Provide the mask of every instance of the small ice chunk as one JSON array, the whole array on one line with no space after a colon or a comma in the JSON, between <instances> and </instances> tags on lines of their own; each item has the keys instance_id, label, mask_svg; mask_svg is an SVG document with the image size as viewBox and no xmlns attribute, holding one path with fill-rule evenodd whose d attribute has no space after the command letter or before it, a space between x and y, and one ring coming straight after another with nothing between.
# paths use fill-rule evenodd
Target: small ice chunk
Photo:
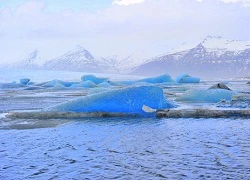
<instances>
[{"instance_id":1,"label":"small ice chunk","mask_svg":"<svg viewBox=\"0 0 250 180\"><path fill-rule=\"evenodd\" d=\"M22 84L27 85L30 81L30 79L26 78L22 78L24 79L20 79L20 84Z\"/></svg>"},{"instance_id":2,"label":"small ice chunk","mask_svg":"<svg viewBox=\"0 0 250 180\"><path fill-rule=\"evenodd\" d=\"M221 89L212 89L202 90L190 89L192 90L188 90L185 92L178 98L175 100L179 101L203 103L216 103L221 101L222 100L231 100L232 96L238 93L229 90Z\"/></svg>"},{"instance_id":3,"label":"small ice chunk","mask_svg":"<svg viewBox=\"0 0 250 180\"><path fill-rule=\"evenodd\" d=\"M191 77L191 76L185 73L183 74L181 74L181 75L177 77L175 81L178 83L199 83L200 82L200 78L195 77Z\"/></svg>"},{"instance_id":4,"label":"small ice chunk","mask_svg":"<svg viewBox=\"0 0 250 180\"><path fill-rule=\"evenodd\" d=\"M96 84L100 84L100 83L108 81L108 78L103 78L97 77L93 75L85 75L81 77L81 80L84 81L89 81L87 80L91 81Z\"/></svg>"},{"instance_id":5,"label":"small ice chunk","mask_svg":"<svg viewBox=\"0 0 250 180\"><path fill-rule=\"evenodd\" d=\"M153 109L159 109L172 108L177 106L165 99L162 89L158 87L152 86L141 86L139 87L131 87L115 90L109 90L111 91L96 94L85 96L72 101L61 104L55 107L50 109L49 111L60 112L97 112L118 113L146 114L146 112L142 109L144 105Z\"/></svg>"}]
</instances>

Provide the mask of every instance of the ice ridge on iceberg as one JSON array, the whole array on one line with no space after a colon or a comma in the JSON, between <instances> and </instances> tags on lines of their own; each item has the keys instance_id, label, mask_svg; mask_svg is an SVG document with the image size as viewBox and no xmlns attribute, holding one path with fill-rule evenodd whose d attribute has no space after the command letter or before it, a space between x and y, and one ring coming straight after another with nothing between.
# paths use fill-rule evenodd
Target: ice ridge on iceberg
<instances>
[{"instance_id":1,"label":"ice ridge on iceberg","mask_svg":"<svg viewBox=\"0 0 250 180\"><path fill-rule=\"evenodd\" d=\"M183 74L181 74L181 75L177 77L175 81L178 83L199 83L200 82L200 78L195 77L191 77L191 76L185 73Z\"/></svg>"},{"instance_id":2,"label":"ice ridge on iceberg","mask_svg":"<svg viewBox=\"0 0 250 180\"><path fill-rule=\"evenodd\" d=\"M176 107L176 105L172 103L165 99L162 88L151 86L140 86L138 87L132 87L124 88L116 90L111 90L106 92L94 94L79 98L75 100L58 105L48 110L54 112L85 112L89 113L94 112L120 113L125 113L138 114L142 115L147 113L143 111L143 107L147 106L148 107L154 109L163 109Z\"/></svg>"},{"instance_id":3,"label":"ice ridge on iceberg","mask_svg":"<svg viewBox=\"0 0 250 180\"><path fill-rule=\"evenodd\" d=\"M81 80L84 81L91 81L96 84L99 84L103 82L107 82L108 80L108 78L105 78L97 77L93 75L85 75L81 77Z\"/></svg>"}]
</instances>

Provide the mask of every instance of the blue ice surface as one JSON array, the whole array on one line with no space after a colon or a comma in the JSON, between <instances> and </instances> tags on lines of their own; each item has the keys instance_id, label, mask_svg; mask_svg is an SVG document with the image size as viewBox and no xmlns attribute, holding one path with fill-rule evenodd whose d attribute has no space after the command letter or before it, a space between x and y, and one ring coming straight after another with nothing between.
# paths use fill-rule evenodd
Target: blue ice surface
<instances>
[{"instance_id":1,"label":"blue ice surface","mask_svg":"<svg viewBox=\"0 0 250 180\"><path fill-rule=\"evenodd\" d=\"M82 81L84 82L74 84L69 87L73 88L91 88L96 87L96 84L93 82L89 80L85 81Z\"/></svg>"},{"instance_id":2,"label":"blue ice surface","mask_svg":"<svg viewBox=\"0 0 250 180\"><path fill-rule=\"evenodd\" d=\"M170 75L169 75L165 73L166 74L159 75L161 76L146 78L142 79L133 81L122 81L119 83L123 84L128 85L139 83L144 83L155 84L162 83L173 82L173 80Z\"/></svg>"},{"instance_id":3,"label":"blue ice surface","mask_svg":"<svg viewBox=\"0 0 250 180\"><path fill-rule=\"evenodd\" d=\"M65 89L65 86L64 85L60 83L56 83L53 88L56 89Z\"/></svg>"},{"instance_id":4,"label":"blue ice surface","mask_svg":"<svg viewBox=\"0 0 250 180\"><path fill-rule=\"evenodd\" d=\"M54 79L56 80L54 80L47 82L39 84L37 84L38 86L41 85L43 87L53 87L57 84L60 84L66 87L68 87L73 86L71 85L78 83L76 82L70 82Z\"/></svg>"},{"instance_id":5,"label":"blue ice surface","mask_svg":"<svg viewBox=\"0 0 250 180\"><path fill-rule=\"evenodd\" d=\"M91 81L96 84L99 84L103 82L107 82L108 80L108 78L105 78L97 77L93 75L85 75L81 77L81 80L84 81L89 81L87 80Z\"/></svg>"},{"instance_id":6,"label":"blue ice surface","mask_svg":"<svg viewBox=\"0 0 250 180\"><path fill-rule=\"evenodd\" d=\"M22 84L27 85L30 81L30 79L28 78L22 78L24 79L20 79L20 84Z\"/></svg>"},{"instance_id":7,"label":"blue ice surface","mask_svg":"<svg viewBox=\"0 0 250 180\"><path fill-rule=\"evenodd\" d=\"M175 100L180 101L190 102L203 103L216 103L221 101L222 100L231 100L232 96L237 94L236 92L228 90L222 89L213 89L201 90L191 89L186 91L182 94L183 95Z\"/></svg>"},{"instance_id":8,"label":"blue ice surface","mask_svg":"<svg viewBox=\"0 0 250 180\"><path fill-rule=\"evenodd\" d=\"M108 82L103 82L97 85L100 87L110 87L112 85Z\"/></svg>"},{"instance_id":9,"label":"blue ice surface","mask_svg":"<svg viewBox=\"0 0 250 180\"><path fill-rule=\"evenodd\" d=\"M199 83L200 82L200 78L195 77L191 77L191 76L185 73L181 74L181 75L177 77L175 81L179 83Z\"/></svg>"},{"instance_id":10,"label":"blue ice surface","mask_svg":"<svg viewBox=\"0 0 250 180\"><path fill-rule=\"evenodd\" d=\"M139 115L147 114L142 109L144 105L154 109L158 109L173 108L177 106L175 104L165 99L162 89L158 87L152 86L141 86L137 87L133 86L134 87L129 87L115 90L111 90L106 92L85 96L69 102L64 103L50 109L48 111L61 112L95 112L116 113L120 113L141 114Z\"/></svg>"}]
</instances>

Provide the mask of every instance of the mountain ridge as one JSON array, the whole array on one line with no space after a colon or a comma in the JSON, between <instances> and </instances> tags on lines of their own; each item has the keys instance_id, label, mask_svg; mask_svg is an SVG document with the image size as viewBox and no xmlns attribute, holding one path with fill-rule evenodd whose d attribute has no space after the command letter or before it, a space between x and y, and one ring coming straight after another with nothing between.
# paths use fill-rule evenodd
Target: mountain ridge
<instances>
[{"instance_id":1,"label":"mountain ridge","mask_svg":"<svg viewBox=\"0 0 250 180\"><path fill-rule=\"evenodd\" d=\"M150 58L146 58L143 52L124 57L120 57L117 55L106 57L100 57L96 56L81 46L77 46L71 50L55 58L48 60L42 65L38 65L39 57L39 51L35 50L21 61L8 66L8 68L14 67L22 69L40 69L49 70L72 71L78 71L89 72L130 74L143 75L154 75L168 72L166 73L177 75L184 72L200 76L209 76L213 77L218 76L224 77L229 76L236 76L238 77L244 75L249 76L250 62L250 42L234 40L228 40L218 36L208 36L195 46L186 47L182 47L174 51Z\"/></svg>"}]
</instances>

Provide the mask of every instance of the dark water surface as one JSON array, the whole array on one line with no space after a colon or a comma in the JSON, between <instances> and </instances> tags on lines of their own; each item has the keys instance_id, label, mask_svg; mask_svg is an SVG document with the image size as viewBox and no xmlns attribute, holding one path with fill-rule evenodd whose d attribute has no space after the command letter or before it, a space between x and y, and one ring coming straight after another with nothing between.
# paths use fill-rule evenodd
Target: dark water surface
<instances>
[{"instance_id":1,"label":"dark water surface","mask_svg":"<svg viewBox=\"0 0 250 180\"><path fill-rule=\"evenodd\" d=\"M27 129L18 128L5 130L0 130L0 179L110 179L166 179L250 179L250 119L115 119L98 119L78 120L68 121L58 126L49 128Z\"/></svg>"}]
</instances>

